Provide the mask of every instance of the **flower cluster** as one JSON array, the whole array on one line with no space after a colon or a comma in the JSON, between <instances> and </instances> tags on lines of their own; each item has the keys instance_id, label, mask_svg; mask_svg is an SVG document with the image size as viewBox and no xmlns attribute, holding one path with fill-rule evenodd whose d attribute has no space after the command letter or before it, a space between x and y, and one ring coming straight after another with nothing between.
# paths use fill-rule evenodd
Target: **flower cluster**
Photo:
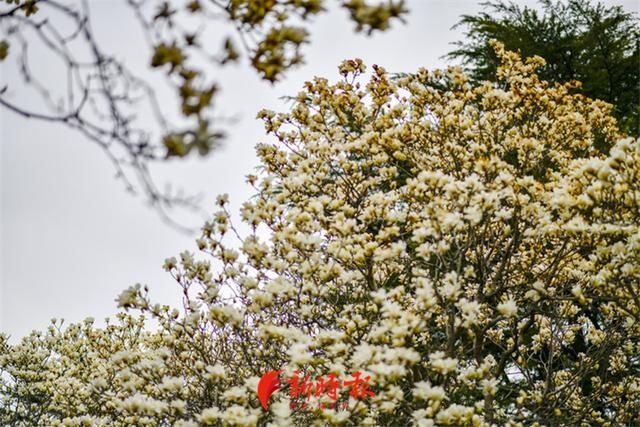
<instances>
[{"instance_id":1,"label":"flower cluster","mask_svg":"<svg viewBox=\"0 0 640 427\"><path fill-rule=\"evenodd\" d=\"M195 125L185 130L167 133L162 140L169 156L185 156L196 150L201 154L207 154L218 142L223 135L212 128L210 116L218 88L217 83L207 82L200 63L195 58L211 61L216 65L224 65L240 61L243 56L247 56L252 67L264 79L271 82L279 80L287 71L304 62L302 47L309 42L308 20L326 10L328 0L270 0L188 1L180 6L167 2L158 3L142 0L133 6L153 44L152 66L165 68L170 79L175 85L180 97L182 113L185 117L195 119ZM357 31L365 31L369 34L388 29L394 20L402 19L407 11L402 0L391 0L373 3L366 0L350 0L338 2L348 11ZM213 20L216 28L224 28L225 34L219 46L212 46L206 41L212 36L206 32L189 30L211 26Z\"/></svg>"},{"instance_id":2,"label":"flower cluster","mask_svg":"<svg viewBox=\"0 0 640 427\"><path fill-rule=\"evenodd\" d=\"M225 196L219 199L220 210L204 227L198 245L209 260L198 260L189 252L164 264L181 288L185 306L179 311L154 304L140 287L130 288L119 298L124 307L139 309L158 322L157 332L145 333L135 319L123 315L123 325L100 330L80 326L27 338L21 345L3 348L0 422L76 426L86 423L116 425L475 425L627 425L640 422L640 291L640 141L622 139L608 104L572 93L575 83L551 86L537 77L535 69L544 62L538 57L525 59L494 44L501 61L496 84L471 85L459 68L394 76L374 65L369 82L361 82L366 67L356 59L340 66L342 79L333 85L321 77L308 82L289 113L262 112L260 116L276 142L257 146L263 168L262 177L248 176L257 193L240 211L249 232L243 235L231 222ZM361 372L376 394L367 400L352 401L345 412L318 405L314 411L291 409L285 392L277 394L266 412L254 393L261 373L280 369L290 378L296 369L313 376Z\"/></svg>"}]
</instances>

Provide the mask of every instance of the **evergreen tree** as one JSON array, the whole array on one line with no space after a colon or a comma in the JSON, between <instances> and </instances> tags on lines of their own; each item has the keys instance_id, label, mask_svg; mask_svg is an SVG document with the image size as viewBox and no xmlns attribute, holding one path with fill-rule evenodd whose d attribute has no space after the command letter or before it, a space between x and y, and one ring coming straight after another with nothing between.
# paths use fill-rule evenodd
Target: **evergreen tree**
<instances>
[{"instance_id":1,"label":"evergreen tree","mask_svg":"<svg viewBox=\"0 0 640 427\"><path fill-rule=\"evenodd\" d=\"M552 82L562 82L577 80L582 82L581 92L585 95L612 103L615 107L614 114L619 121L621 129L631 135L640 135L640 40L637 17L618 6L608 7L600 3L593 4L582 0L563 2L540 0L541 10L518 6L515 2L491 1L484 3L485 11L477 15L464 15L457 25L467 27L466 40L457 43L458 48L450 53L448 57L462 59L476 81L494 78L499 61L489 43L492 38L500 41L510 50L519 51L525 56L540 55L546 60L546 65L540 72L541 77Z\"/></svg>"}]
</instances>

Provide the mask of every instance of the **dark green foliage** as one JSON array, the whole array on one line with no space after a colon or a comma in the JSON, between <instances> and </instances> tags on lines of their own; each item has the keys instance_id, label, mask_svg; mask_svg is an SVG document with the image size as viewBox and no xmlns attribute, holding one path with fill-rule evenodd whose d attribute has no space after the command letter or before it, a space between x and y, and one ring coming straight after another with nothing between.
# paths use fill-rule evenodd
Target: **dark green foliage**
<instances>
[{"instance_id":1,"label":"dark green foliage","mask_svg":"<svg viewBox=\"0 0 640 427\"><path fill-rule=\"evenodd\" d=\"M539 10L520 6L515 2L493 1L483 3L485 11L476 16L464 15L457 25L466 27L466 40L455 44L459 47L450 53L447 57L461 59L475 80L486 80L494 78L498 61L493 50L488 43L493 38L505 44L506 49L518 51L525 56L539 55L547 61L547 65L539 71L542 78L554 82L577 80L583 82L582 93L589 97L606 101L614 105L614 114L619 121L622 130L633 136L640 136L640 34L637 17L618 6L607 7L600 3L594 4L584 0L557 1L541 0Z\"/></svg>"}]
</instances>

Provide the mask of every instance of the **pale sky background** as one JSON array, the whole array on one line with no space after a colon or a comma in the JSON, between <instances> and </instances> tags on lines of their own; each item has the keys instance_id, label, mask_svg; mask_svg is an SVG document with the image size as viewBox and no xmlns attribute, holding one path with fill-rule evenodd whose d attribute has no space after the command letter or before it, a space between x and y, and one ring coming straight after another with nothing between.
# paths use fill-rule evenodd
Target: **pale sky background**
<instances>
[{"instance_id":1,"label":"pale sky background","mask_svg":"<svg viewBox=\"0 0 640 427\"><path fill-rule=\"evenodd\" d=\"M175 256L185 249L196 252L195 235L189 236L170 228L140 199L128 195L120 182L115 180L113 167L100 149L77 133L58 125L28 120L0 108L0 331L12 334L12 342L34 329L45 329L52 317L74 322L90 316L99 321L118 311L114 299L124 288L139 282L150 286L152 297L157 301L178 302L178 286L161 267L166 257ZM453 48L449 43L461 39L461 31L450 30L462 14L474 14L480 10L480 2L464 0L414 0L406 2L410 10L406 26L396 22L391 30L370 38L354 34L344 11L336 9L315 19L311 29L312 44L305 47L306 65L290 72L282 83L272 86L262 81L246 65L223 71L211 70L219 75L223 92L218 103L226 113L238 113L242 119L230 131L224 147L203 160L175 161L154 171L157 182L171 181L190 191L203 193L204 207L213 213L215 197L221 193L229 193L234 211L253 193L243 179L257 164L253 145L266 139L261 123L253 118L261 108L287 110L287 105L278 97L297 94L304 82L316 75L337 79L336 67L345 58L362 58L366 64L380 64L390 71L415 71L418 67L438 68L447 65L441 57ZM149 57L140 30L124 0L91 0L90 4L94 32L106 51L116 53L133 70L146 70ZM604 3L622 5L627 11L640 12L640 0L617 0ZM0 85L20 80L16 73L0 66ZM45 69L47 62L44 58L34 58L34 64ZM43 83L59 85L54 72ZM175 106L175 100L165 96L162 101ZM191 226L199 226L201 221L194 221ZM18 99L27 103L34 100Z\"/></svg>"}]
</instances>

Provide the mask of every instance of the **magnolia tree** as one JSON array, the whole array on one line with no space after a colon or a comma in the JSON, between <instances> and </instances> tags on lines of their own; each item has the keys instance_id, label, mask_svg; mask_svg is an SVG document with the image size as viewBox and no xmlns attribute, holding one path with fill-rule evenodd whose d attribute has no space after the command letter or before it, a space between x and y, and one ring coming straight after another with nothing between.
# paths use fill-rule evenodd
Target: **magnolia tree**
<instances>
[{"instance_id":1,"label":"magnolia tree","mask_svg":"<svg viewBox=\"0 0 640 427\"><path fill-rule=\"evenodd\" d=\"M64 329L57 323L46 333L34 333L15 346L5 344L0 366L3 371L0 398L0 423L12 425L475 425L628 425L640 422L640 215L640 144L619 132L609 104L572 93L579 83L549 85L535 75L543 60L537 57L525 59L494 44L502 63L495 82L472 86L459 69L392 76L376 65L368 82L361 82L365 66L357 59L340 65L341 80L334 85L320 77L306 84L289 113L261 112L267 130L278 142L257 146L263 168L260 177L248 176L257 193L241 209L247 232L231 223L226 197L219 197L220 211L205 225L197 246L208 256L202 261L187 253L164 264L181 288L185 305L179 310L154 304L143 287L135 286L119 295L120 306L156 320L158 327L150 331L141 319L122 313L119 322L98 330L87 322ZM291 398L296 375L341 381L355 372L367 381L366 399L355 399L352 388L340 388L333 396L320 393L316 382L304 407ZM260 378L268 371L280 371L280 386L264 409L255 393ZM347 402L347 407L322 406L332 400Z\"/></svg>"}]
</instances>

